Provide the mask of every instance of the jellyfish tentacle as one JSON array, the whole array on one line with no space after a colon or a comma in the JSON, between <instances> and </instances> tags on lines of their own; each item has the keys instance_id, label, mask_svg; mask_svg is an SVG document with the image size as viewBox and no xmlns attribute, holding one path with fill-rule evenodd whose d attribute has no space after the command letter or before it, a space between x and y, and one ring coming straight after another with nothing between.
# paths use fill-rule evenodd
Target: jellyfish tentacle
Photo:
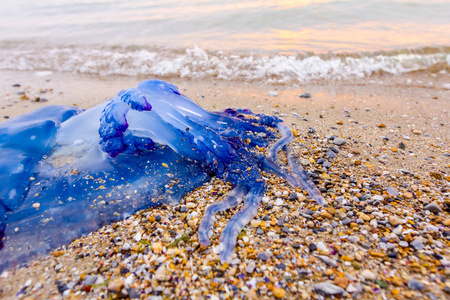
<instances>
[{"instance_id":1,"label":"jellyfish tentacle","mask_svg":"<svg viewBox=\"0 0 450 300\"><path fill-rule=\"evenodd\" d=\"M295 177L289 172L285 170L284 170L277 164L263 155L259 155L258 160L258 164L261 169L266 172L280 177L287 181L291 186L295 187L299 186L299 183L296 177Z\"/></svg>"},{"instance_id":2,"label":"jellyfish tentacle","mask_svg":"<svg viewBox=\"0 0 450 300\"><path fill-rule=\"evenodd\" d=\"M276 127L282 135L282 136L278 141L273 144L269 150L268 155L269 159L270 159L275 162L277 161L277 154L281 149L283 147L290 143L293 139L293 133L291 129L283 122L279 122Z\"/></svg>"},{"instance_id":3,"label":"jellyfish tentacle","mask_svg":"<svg viewBox=\"0 0 450 300\"><path fill-rule=\"evenodd\" d=\"M222 263L230 263L236 244L237 238L239 234L246 224L248 224L257 214L259 205L262 199L264 187L264 182L252 182L253 186L247 194L244 201L244 207L238 212L233 216L222 233L220 245L220 252L219 256Z\"/></svg>"},{"instance_id":4,"label":"jellyfish tentacle","mask_svg":"<svg viewBox=\"0 0 450 300\"><path fill-rule=\"evenodd\" d=\"M241 186L236 186L229 194L226 198L220 201L215 202L207 207L200 224L198 232L199 244L206 248L210 243L210 233L213 227L214 223L214 217L217 213L234 207L238 205L243 198L247 190Z\"/></svg>"},{"instance_id":5,"label":"jellyfish tentacle","mask_svg":"<svg viewBox=\"0 0 450 300\"><path fill-rule=\"evenodd\" d=\"M286 152L287 156L288 164L294 174L298 177L299 183L302 188L307 191L308 195L320 205L324 205L326 202L320 191L317 188L313 181L311 180L306 172L301 165L295 162L293 157L288 146L286 146Z\"/></svg>"}]
</instances>

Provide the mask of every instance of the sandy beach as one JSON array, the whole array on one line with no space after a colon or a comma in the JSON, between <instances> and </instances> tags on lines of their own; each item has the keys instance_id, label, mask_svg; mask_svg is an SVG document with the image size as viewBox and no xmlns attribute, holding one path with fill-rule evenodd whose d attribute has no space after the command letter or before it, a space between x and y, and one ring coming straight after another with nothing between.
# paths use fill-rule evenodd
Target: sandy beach
<instances>
[{"instance_id":1,"label":"sandy beach","mask_svg":"<svg viewBox=\"0 0 450 300\"><path fill-rule=\"evenodd\" d=\"M449 251L450 223L449 209L450 161L449 124L450 92L447 88L450 76L445 73L416 72L399 76L379 75L364 79L324 82L295 86L208 80L201 81L164 78L179 87L182 92L207 110L220 110L230 107L251 109L255 112L279 116L299 134L291 145L305 169L314 171L328 205L321 207L312 202L300 188L293 188L279 178L266 174L267 191L257 215L239 236L234 258L230 264L220 264L217 249L221 231L240 207L218 214L211 246L205 249L198 246L197 227L207 205L224 197L232 187L216 178L184 197L179 205L158 207L140 212L121 222L108 225L49 254L3 273L0 279L0 297L4 299L114 299L118 298L187 299L274 299L319 299L323 296L352 297L356 299L445 299L449 297L450 255ZM46 105L64 104L90 108L114 96L119 90L132 87L146 78L132 77L102 77L77 74L0 71L0 117L2 121ZM331 146L337 157L331 158L327 154ZM311 98L298 97L306 92L311 94ZM335 143L338 138L344 139L345 144Z\"/></svg>"}]
</instances>

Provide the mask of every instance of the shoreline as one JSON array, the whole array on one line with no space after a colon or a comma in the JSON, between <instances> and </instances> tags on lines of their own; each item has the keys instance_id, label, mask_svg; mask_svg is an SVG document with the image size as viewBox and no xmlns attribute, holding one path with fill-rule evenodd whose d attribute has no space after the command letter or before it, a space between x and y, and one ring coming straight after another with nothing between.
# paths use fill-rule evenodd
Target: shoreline
<instances>
[{"instance_id":1,"label":"shoreline","mask_svg":"<svg viewBox=\"0 0 450 300\"><path fill-rule=\"evenodd\" d=\"M337 286L359 299L421 297L431 292L439 299L444 299L450 291L449 211L450 163L449 119L450 91L441 87L449 82L450 75L418 72L398 76L380 75L366 78L291 86L207 80L166 79L206 110L220 110L230 107L249 108L257 113L276 114L300 134L291 145L305 168L318 174L319 187L325 188L328 207L322 208L303 196L301 189L294 189L275 177L267 175L267 202L262 203L254 220L245 227L245 234L239 237L236 261L228 266L220 264L215 252L222 229L239 208L218 215L211 247L199 249L196 235L198 224L208 203L226 195L231 187L221 181L210 182L186 196L178 206L153 208L136 214L128 219L105 227L21 268L4 273L0 279L0 296L6 298L26 298L43 299L58 298L65 293L67 297L95 299L100 296L137 295L203 299L209 295L215 299L238 297L257 298L317 298L318 292L327 293ZM33 72L1 71L0 118L13 117L45 105L66 104L89 108L112 97L120 90L134 86L145 78L111 76L103 77L79 74L55 73L39 77ZM148 244L142 250L134 238L137 232L147 235ZM326 153L331 145L339 150L335 159L327 159ZM339 147L333 143L332 136L344 138L347 144ZM431 213L424 208L432 202L443 212ZM23 90L30 100L21 100L18 90ZM323 158L331 164L327 168L317 162ZM313 98L299 98L303 92L310 92ZM187 209L190 219L179 210L182 205ZM32 102L36 97L47 98L46 102ZM275 205L278 198L284 202L282 206ZM297 195L297 199L289 199L292 193ZM18 82L22 87L11 87ZM308 134L310 126L315 132Z\"/></svg>"}]
</instances>

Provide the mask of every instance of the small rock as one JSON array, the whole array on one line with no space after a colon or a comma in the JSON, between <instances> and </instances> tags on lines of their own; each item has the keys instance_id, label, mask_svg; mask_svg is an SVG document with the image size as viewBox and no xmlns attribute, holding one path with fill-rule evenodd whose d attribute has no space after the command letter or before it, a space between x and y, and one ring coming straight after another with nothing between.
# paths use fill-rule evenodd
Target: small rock
<instances>
[{"instance_id":1,"label":"small rock","mask_svg":"<svg viewBox=\"0 0 450 300\"><path fill-rule=\"evenodd\" d=\"M341 277L339 276L334 279L334 284L344 289L346 289L349 283L349 280L345 277Z\"/></svg>"},{"instance_id":2,"label":"small rock","mask_svg":"<svg viewBox=\"0 0 450 300\"><path fill-rule=\"evenodd\" d=\"M423 249L424 248L424 244L423 243L419 238L415 238L410 244L414 249L418 251Z\"/></svg>"},{"instance_id":3,"label":"small rock","mask_svg":"<svg viewBox=\"0 0 450 300\"><path fill-rule=\"evenodd\" d=\"M336 261L336 260L330 258L326 256L320 255L322 256L318 256L321 260L329 266L334 267L338 267L338 265Z\"/></svg>"},{"instance_id":4,"label":"small rock","mask_svg":"<svg viewBox=\"0 0 450 300\"><path fill-rule=\"evenodd\" d=\"M284 298L286 293L285 294L285 290L281 288L274 287L272 290L273 295L277 298Z\"/></svg>"},{"instance_id":5,"label":"small rock","mask_svg":"<svg viewBox=\"0 0 450 300\"><path fill-rule=\"evenodd\" d=\"M278 96L278 92L276 91L270 91L266 94L270 97L277 97Z\"/></svg>"},{"instance_id":6,"label":"small rock","mask_svg":"<svg viewBox=\"0 0 450 300\"><path fill-rule=\"evenodd\" d=\"M394 225L394 227L399 225L400 224L400 220L399 222L398 218L394 217L395 216L390 216L389 218L389 222L393 227Z\"/></svg>"},{"instance_id":7,"label":"small rock","mask_svg":"<svg viewBox=\"0 0 450 300\"><path fill-rule=\"evenodd\" d=\"M67 285L64 283L60 281L56 280L55 283L59 292L62 293L68 289Z\"/></svg>"},{"instance_id":8,"label":"small rock","mask_svg":"<svg viewBox=\"0 0 450 300\"><path fill-rule=\"evenodd\" d=\"M436 203L431 203L427 205L424 208L429 211L435 213L439 213L443 211Z\"/></svg>"},{"instance_id":9,"label":"small rock","mask_svg":"<svg viewBox=\"0 0 450 300\"><path fill-rule=\"evenodd\" d=\"M326 211L322 211L320 214L321 217L327 219L332 219L333 217L330 213Z\"/></svg>"},{"instance_id":10,"label":"small rock","mask_svg":"<svg viewBox=\"0 0 450 300\"><path fill-rule=\"evenodd\" d=\"M419 281L414 279L415 278L411 278L408 282L408 288L409 288L413 290L421 290L425 288L424 284L423 283Z\"/></svg>"},{"instance_id":11,"label":"small rock","mask_svg":"<svg viewBox=\"0 0 450 300\"><path fill-rule=\"evenodd\" d=\"M345 290L338 286L334 284L327 282L321 282L323 283L316 284L314 287L315 291L318 293L320 293L328 295L333 295L342 294L346 291Z\"/></svg>"},{"instance_id":12,"label":"small rock","mask_svg":"<svg viewBox=\"0 0 450 300\"><path fill-rule=\"evenodd\" d=\"M353 221L349 218L347 217L345 218L341 221L343 225L348 225Z\"/></svg>"},{"instance_id":13,"label":"small rock","mask_svg":"<svg viewBox=\"0 0 450 300\"><path fill-rule=\"evenodd\" d=\"M121 290L123 286L123 281L120 279L113 279L115 280L111 280L108 285L108 290L114 292L119 293Z\"/></svg>"},{"instance_id":14,"label":"small rock","mask_svg":"<svg viewBox=\"0 0 450 300\"><path fill-rule=\"evenodd\" d=\"M257 254L258 259L265 261L269 259L269 255L265 252L261 252Z\"/></svg>"},{"instance_id":15,"label":"small rock","mask_svg":"<svg viewBox=\"0 0 450 300\"><path fill-rule=\"evenodd\" d=\"M308 92L306 92L301 94L298 96L301 98L311 98L311 94Z\"/></svg>"},{"instance_id":16,"label":"small rock","mask_svg":"<svg viewBox=\"0 0 450 300\"><path fill-rule=\"evenodd\" d=\"M297 193L293 192L292 191L289 195L289 200L292 201L297 200L298 198L298 197Z\"/></svg>"},{"instance_id":17,"label":"small rock","mask_svg":"<svg viewBox=\"0 0 450 300\"><path fill-rule=\"evenodd\" d=\"M154 278L159 281L165 281L167 276L166 275L166 269L164 265L161 265L156 271L154 275Z\"/></svg>"},{"instance_id":18,"label":"small rock","mask_svg":"<svg viewBox=\"0 0 450 300\"><path fill-rule=\"evenodd\" d=\"M408 242L404 241L400 241L399 244L400 247L404 248L409 247L409 246Z\"/></svg>"},{"instance_id":19,"label":"small rock","mask_svg":"<svg viewBox=\"0 0 450 300\"><path fill-rule=\"evenodd\" d=\"M347 238L350 242L355 243L356 243L360 241L360 238L357 236L350 236Z\"/></svg>"},{"instance_id":20,"label":"small rock","mask_svg":"<svg viewBox=\"0 0 450 300\"><path fill-rule=\"evenodd\" d=\"M367 280L372 280L372 281L376 279L376 275L372 272L371 271L366 269L367 270L362 271L361 275Z\"/></svg>"},{"instance_id":21,"label":"small rock","mask_svg":"<svg viewBox=\"0 0 450 300\"><path fill-rule=\"evenodd\" d=\"M254 262L253 261L251 262L246 266L245 270L247 273L248 274L254 273L252 272L255 270L255 266L256 267Z\"/></svg>"},{"instance_id":22,"label":"small rock","mask_svg":"<svg viewBox=\"0 0 450 300\"><path fill-rule=\"evenodd\" d=\"M96 281L98 277L97 275L88 275L84 278L83 283L83 285L89 286L93 285Z\"/></svg>"},{"instance_id":23,"label":"small rock","mask_svg":"<svg viewBox=\"0 0 450 300\"><path fill-rule=\"evenodd\" d=\"M346 144L346 139L342 138L336 138L333 140L333 144L340 146Z\"/></svg>"},{"instance_id":24,"label":"small rock","mask_svg":"<svg viewBox=\"0 0 450 300\"><path fill-rule=\"evenodd\" d=\"M391 186L387 188L387 191L391 196L396 197L399 195L399 191L395 188Z\"/></svg>"},{"instance_id":25,"label":"small rock","mask_svg":"<svg viewBox=\"0 0 450 300\"><path fill-rule=\"evenodd\" d=\"M127 251L131 249L131 245L127 242L123 244L122 249L123 251Z\"/></svg>"}]
</instances>

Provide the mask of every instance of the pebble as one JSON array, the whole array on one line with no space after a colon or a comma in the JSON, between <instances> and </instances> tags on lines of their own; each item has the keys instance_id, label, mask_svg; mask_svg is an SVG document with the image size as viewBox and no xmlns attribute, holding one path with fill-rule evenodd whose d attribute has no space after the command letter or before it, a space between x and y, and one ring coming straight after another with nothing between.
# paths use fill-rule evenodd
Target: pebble
<instances>
[{"instance_id":1,"label":"pebble","mask_svg":"<svg viewBox=\"0 0 450 300\"><path fill-rule=\"evenodd\" d=\"M340 146L345 145L346 143L346 139L342 138L336 138L333 140L333 144Z\"/></svg>"},{"instance_id":2,"label":"pebble","mask_svg":"<svg viewBox=\"0 0 450 300\"><path fill-rule=\"evenodd\" d=\"M350 218L349 218L347 217L345 218L341 221L343 225L348 225L353 222L352 221Z\"/></svg>"},{"instance_id":3,"label":"pebble","mask_svg":"<svg viewBox=\"0 0 450 300\"><path fill-rule=\"evenodd\" d=\"M130 243L127 242L123 244L122 249L123 251L127 251L131 249L131 247Z\"/></svg>"},{"instance_id":4,"label":"pebble","mask_svg":"<svg viewBox=\"0 0 450 300\"><path fill-rule=\"evenodd\" d=\"M326 256L322 255L318 256L318 258L319 258L325 263L329 266L334 267L338 267L337 261Z\"/></svg>"},{"instance_id":5,"label":"pebble","mask_svg":"<svg viewBox=\"0 0 450 300\"><path fill-rule=\"evenodd\" d=\"M159 281L165 281L167 276L166 275L166 268L163 263L156 271L154 275L154 279L158 280Z\"/></svg>"},{"instance_id":6,"label":"pebble","mask_svg":"<svg viewBox=\"0 0 450 300\"><path fill-rule=\"evenodd\" d=\"M277 97L278 96L278 92L276 91L270 91L266 94L270 97Z\"/></svg>"},{"instance_id":7,"label":"pebble","mask_svg":"<svg viewBox=\"0 0 450 300\"><path fill-rule=\"evenodd\" d=\"M403 248L409 247L409 246L408 242L404 241L400 241L399 243L399 247L400 246Z\"/></svg>"},{"instance_id":8,"label":"pebble","mask_svg":"<svg viewBox=\"0 0 450 300\"><path fill-rule=\"evenodd\" d=\"M284 289L280 288L274 287L272 290L273 295L277 298L284 298L286 293Z\"/></svg>"},{"instance_id":9,"label":"pebble","mask_svg":"<svg viewBox=\"0 0 450 300\"><path fill-rule=\"evenodd\" d=\"M422 241L418 238L417 238L413 240L410 244L414 249L418 251L423 249L424 247L424 245Z\"/></svg>"},{"instance_id":10,"label":"pebble","mask_svg":"<svg viewBox=\"0 0 450 300\"><path fill-rule=\"evenodd\" d=\"M345 290L342 288L332 283L327 282L323 282L315 285L314 288L317 293L320 293L328 295L334 295L341 294L345 293Z\"/></svg>"},{"instance_id":11,"label":"pebble","mask_svg":"<svg viewBox=\"0 0 450 300\"><path fill-rule=\"evenodd\" d=\"M311 94L308 92L306 92L301 94L298 96L301 98L311 98Z\"/></svg>"},{"instance_id":12,"label":"pebble","mask_svg":"<svg viewBox=\"0 0 450 300\"><path fill-rule=\"evenodd\" d=\"M442 212L442 209L435 203L431 203L427 205L424 208L429 211L434 213L438 213Z\"/></svg>"},{"instance_id":13,"label":"pebble","mask_svg":"<svg viewBox=\"0 0 450 300\"><path fill-rule=\"evenodd\" d=\"M124 283L123 282L121 279L112 279L108 284L108 290L116 293L120 292L122 288Z\"/></svg>"},{"instance_id":14,"label":"pebble","mask_svg":"<svg viewBox=\"0 0 450 300\"><path fill-rule=\"evenodd\" d=\"M400 223L399 219L397 217L391 216L389 218L389 223L393 226L398 226Z\"/></svg>"},{"instance_id":15,"label":"pebble","mask_svg":"<svg viewBox=\"0 0 450 300\"><path fill-rule=\"evenodd\" d=\"M328 248L327 247L323 242L319 241L316 245L319 250L324 251L328 251Z\"/></svg>"},{"instance_id":16,"label":"pebble","mask_svg":"<svg viewBox=\"0 0 450 300\"><path fill-rule=\"evenodd\" d=\"M254 262L253 261L251 262L246 266L245 271L248 273L246 274L250 274L254 272L256 266Z\"/></svg>"},{"instance_id":17,"label":"pebble","mask_svg":"<svg viewBox=\"0 0 450 300\"><path fill-rule=\"evenodd\" d=\"M424 284L423 283L419 281L414 279L415 278L411 278L408 282L408 288L409 288L413 290L421 290L425 288Z\"/></svg>"},{"instance_id":18,"label":"pebble","mask_svg":"<svg viewBox=\"0 0 450 300\"><path fill-rule=\"evenodd\" d=\"M360 241L360 238L357 236L350 236L347 238L350 242L355 243L356 243Z\"/></svg>"},{"instance_id":19,"label":"pebble","mask_svg":"<svg viewBox=\"0 0 450 300\"><path fill-rule=\"evenodd\" d=\"M376 275L372 272L371 271L366 269L367 270L363 270L361 274L366 280L372 280L372 281L376 279Z\"/></svg>"},{"instance_id":20,"label":"pebble","mask_svg":"<svg viewBox=\"0 0 450 300\"><path fill-rule=\"evenodd\" d=\"M55 283L59 292L62 293L64 293L68 288L66 284L58 280L56 280Z\"/></svg>"},{"instance_id":21,"label":"pebble","mask_svg":"<svg viewBox=\"0 0 450 300\"><path fill-rule=\"evenodd\" d=\"M257 254L258 259L265 261L269 259L270 256L265 252L261 252Z\"/></svg>"}]
</instances>

